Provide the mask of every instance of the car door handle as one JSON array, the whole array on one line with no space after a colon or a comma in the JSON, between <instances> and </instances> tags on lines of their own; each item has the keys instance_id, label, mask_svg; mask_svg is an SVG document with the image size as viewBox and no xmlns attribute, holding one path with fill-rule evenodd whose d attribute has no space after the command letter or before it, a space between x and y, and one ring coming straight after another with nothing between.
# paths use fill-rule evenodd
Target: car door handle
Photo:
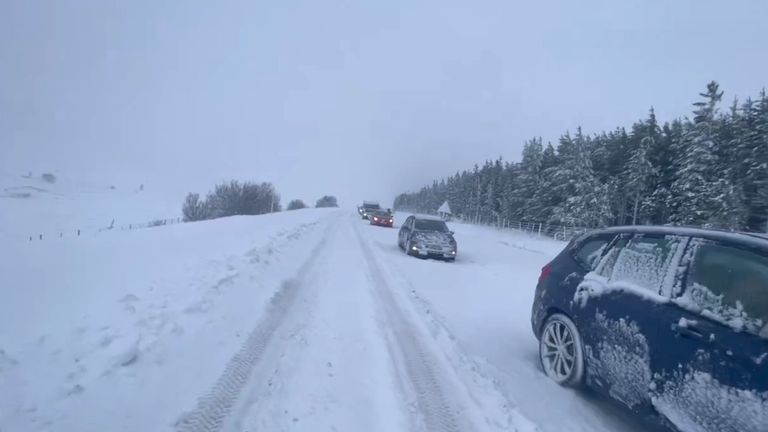
<instances>
[{"instance_id":1,"label":"car door handle","mask_svg":"<svg viewBox=\"0 0 768 432\"><path fill-rule=\"evenodd\" d=\"M676 323L672 323L671 327L673 331L682 337L685 337L691 339L700 340L704 340L704 334L700 330L693 326L689 323L685 326L681 326Z\"/></svg>"}]
</instances>

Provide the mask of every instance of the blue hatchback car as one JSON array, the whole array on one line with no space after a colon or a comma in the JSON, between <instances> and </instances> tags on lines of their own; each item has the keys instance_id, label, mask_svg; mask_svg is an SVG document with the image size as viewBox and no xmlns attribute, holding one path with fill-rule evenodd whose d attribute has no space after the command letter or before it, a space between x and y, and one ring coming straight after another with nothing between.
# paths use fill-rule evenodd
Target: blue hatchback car
<instances>
[{"instance_id":1,"label":"blue hatchback car","mask_svg":"<svg viewBox=\"0 0 768 432\"><path fill-rule=\"evenodd\" d=\"M538 339L541 364L546 375L561 385L572 387L587 386L619 402L639 415L657 417L665 426L682 431L768 432L768 238L755 235L672 227L616 227L588 233L574 240L551 262L543 268L537 285L532 312L533 331Z\"/></svg>"}]
</instances>

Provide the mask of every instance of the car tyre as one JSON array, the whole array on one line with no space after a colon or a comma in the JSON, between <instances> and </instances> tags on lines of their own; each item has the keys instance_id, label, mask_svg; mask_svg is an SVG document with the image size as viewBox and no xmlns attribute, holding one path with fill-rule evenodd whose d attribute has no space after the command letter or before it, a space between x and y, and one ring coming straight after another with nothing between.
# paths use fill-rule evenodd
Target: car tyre
<instances>
[{"instance_id":1,"label":"car tyre","mask_svg":"<svg viewBox=\"0 0 768 432\"><path fill-rule=\"evenodd\" d=\"M585 371L584 348L580 334L574 322L564 314L556 313L548 317L543 326L539 339L539 358L544 372L550 379L563 386L577 388L583 386Z\"/></svg>"}]
</instances>

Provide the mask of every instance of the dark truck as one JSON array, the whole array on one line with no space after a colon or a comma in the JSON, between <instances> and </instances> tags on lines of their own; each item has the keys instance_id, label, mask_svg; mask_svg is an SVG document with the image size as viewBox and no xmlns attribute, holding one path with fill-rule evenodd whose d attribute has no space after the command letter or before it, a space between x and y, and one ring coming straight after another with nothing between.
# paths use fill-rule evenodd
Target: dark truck
<instances>
[{"instance_id":1,"label":"dark truck","mask_svg":"<svg viewBox=\"0 0 768 432\"><path fill-rule=\"evenodd\" d=\"M363 219L368 219L369 214L373 212L382 210L379 203L375 201L364 201L362 206L358 206L358 212Z\"/></svg>"}]
</instances>

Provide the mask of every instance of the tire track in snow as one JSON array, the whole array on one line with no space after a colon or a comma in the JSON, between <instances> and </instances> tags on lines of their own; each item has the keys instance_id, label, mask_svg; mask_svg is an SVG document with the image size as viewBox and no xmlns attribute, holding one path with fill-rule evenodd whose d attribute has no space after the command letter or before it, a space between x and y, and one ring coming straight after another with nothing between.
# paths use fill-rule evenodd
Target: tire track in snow
<instances>
[{"instance_id":1,"label":"tire track in snow","mask_svg":"<svg viewBox=\"0 0 768 432\"><path fill-rule=\"evenodd\" d=\"M416 402L426 430L430 432L461 432L474 430L474 426L458 414L464 410L448 397L452 390L446 386L435 367L437 363L429 352L410 319L397 303L377 263L373 257L369 245L364 241L357 228L354 229L356 233L378 297L388 319L398 351L403 360L403 365L408 378L415 391Z\"/></svg>"},{"instance_id":2,"label":"tire track in snow","mask_svg":"<svg viewBox=\"0 0 768 432\"><path fill-rule=\"evenodd\" d=\"M304 285L304 278L312 269L325 246L332 231L336 229L338 222L332 222L331 226L327 227L322 239L314 248L310 257L300 268L296 277L285 281L272 298L261 321L252 331L237 353L229 361L224 371L207 394L201 397L193 410L183 415L176 425L176 432L216 432L222 430L230 413L240 397L254 370L267 351L274 335L290 313L299 292Z\"/></svg>"}]
</instances>

